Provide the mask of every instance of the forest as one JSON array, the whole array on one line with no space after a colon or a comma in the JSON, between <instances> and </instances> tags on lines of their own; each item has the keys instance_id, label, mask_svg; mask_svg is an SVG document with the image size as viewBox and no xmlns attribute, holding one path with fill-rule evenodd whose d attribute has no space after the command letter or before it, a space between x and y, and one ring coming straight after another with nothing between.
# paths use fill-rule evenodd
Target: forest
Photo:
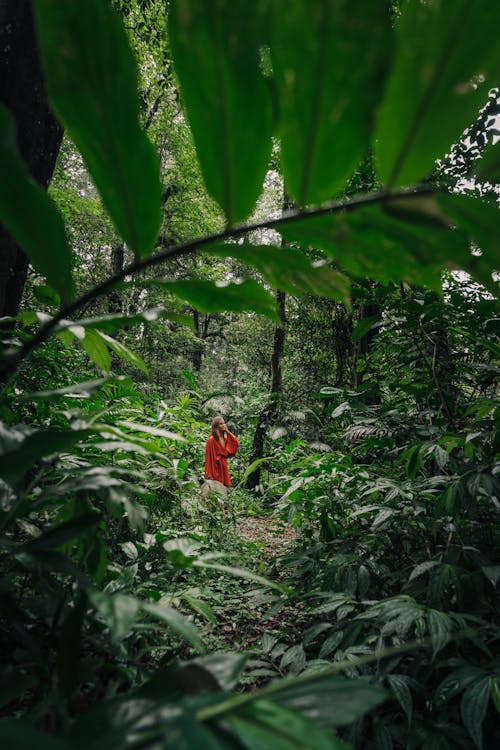
<instances>
[{"instance_id":1,"label":"forest","mask_svg":"<svg viewBox=\"0 0 500 750\"><path fill-rule=\"evenodd\" d=\"M500 747L500 643L499 322L497 292L500 275L500 4L487 0L0 0L0 746L5 750L488 750Z\"/></svg>"}]
</instances>

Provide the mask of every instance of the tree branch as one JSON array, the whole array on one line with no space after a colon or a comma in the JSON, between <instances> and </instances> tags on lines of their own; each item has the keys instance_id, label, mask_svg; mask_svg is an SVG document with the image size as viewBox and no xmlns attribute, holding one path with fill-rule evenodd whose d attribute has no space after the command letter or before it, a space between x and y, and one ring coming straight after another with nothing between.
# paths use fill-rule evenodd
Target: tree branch
<instances>
[{"instance_id":1,"label":"tree branch","mask_svg":"<svg viewBox=\"0 0 500 750\"><path fill-rule=\"evenodd\" d=\"M212 244L222 242L230 238L242 236L249 232L267 228L278 229L298 219L306 220L325 215L350 212L362 206L383 203L396 199L411 199L417 195L428 195L438 192L437 188L428 185L424 185L413 189L390 192L368 193L346 201L332 201L324 204L317 208L287 211L278 219L261 221L250 224L229 227L223 231L185 242L144 259L135 261L107 279L89 290L71 303L61 308L50 320L43 324L36 334L22 345L18 350L6 352L0 365L0 372L4 379L13 373L32 351L49 338L61 321L69 318L89 303L107 294L118 284L128 277L133 276L147 269L161 264L170 259L194 253Z\"/></svg>"}]
</instances>

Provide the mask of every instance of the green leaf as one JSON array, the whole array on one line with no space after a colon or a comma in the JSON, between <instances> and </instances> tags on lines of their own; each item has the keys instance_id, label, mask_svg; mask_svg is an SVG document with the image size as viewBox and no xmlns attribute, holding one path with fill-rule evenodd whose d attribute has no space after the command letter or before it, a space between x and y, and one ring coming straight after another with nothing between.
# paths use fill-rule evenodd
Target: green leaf
<instances>
[{"instance_id":1,"label":"green leaf","mask_svg":"<svg viewBox=\"0 0 500 750\"><path fill-rule=\"evenodd\" d=\"M481 182L488 182L494 184L500 183L500 148L498 144L488 146L485 150L481 157L475 164L475 172L477 179Z\"/></svg>"},{"instance_id":2,"label":"green leaf","mask_svg":"<svg viewBox=\"0 0 500 750\"><path fill-rule=\"evenodd\" d=\"M92 433L88 430L60 431L53 429L37 431L24 438L14 450L10 450L0 456L0 474L5 477L11 478L22 475L42 458L70 449L75 444Z\"/></svg>"},{"instance_id":3,"label":"green leaf","mask_svg":"<svg viewBox=\"0 0 500 750\"><path fill-rule=\"evenodd\" d=\"M2 718L0 721L0 746L6 749L25 750L32 750L37 747L37 750L72 750L71 746L59 738L36 729L27 722L22 720L9 718Z\"/></svg>"},{"instance_id":4,"label":"green leaf","mask_svg":"<svg viewBox=\"0 0 500 750\"><path fill-rule=\"evenodd\" d=\"M387 678L390 687L394 695L404 712L408 720L409 725L411 722L413 707L413 699L408 684L408 679L404 676L394 674L390 674Z\"/></svg>"},{"instance_id":5,"label":"green leaf","mask_svg":"<svg viewBox=\"0 0 500 750\"><path fill-rule=\"evenodd\" d=\"M182 599L199 614L206 620L214 625L218 624L217 618L209 604L202 600L187 593L183 593L180 597Z\"/></svg>"},{"instance_id":6,"label":"green leaf","mask_svg":"<svg viewBox=\"0 0 500 750\"><path fill-rule=\"evenodd\" d=\"M193 326L192 319L190 316L184 315L166 310L163 307L159 306L130 315L120 314L111 314L80 319L75 321L63 320L58 324L55 330L59 333L76 326L82 327L86 330L91 329L95 329L109 334L113 334L123 329L127 329L137 325L148 323L162 319L167 319L191 327ZM128 284L124 283L122 286L126 288Z\"/></svg>"},{"instance_id":7,"label":"green leaf","mask_svg":"<svg viewBox=\"0 0 500 750\"><path fill-rule=\"evenodd\" d=\"M375 328L377 323L380 323L379 318L380 316L376 315L365 318L360 319L357 323L352 332L352 341L359 341L370 331Z\"/></svg>"},{"instance_id":8,"label":"green leaf","mask_svg":"<svg viewBox=\"0 0 500 750\"><path fill-rule=\"evenodd\" d=\"M243 280L239 283L214 283L210 281L201 279L172 281L170 280L153 279L143 281L133 282L143 286L158 286L202 312L210 313L226 311L238 312L251 311L265 316L279 324L280 320L276 310L276 303L274 299L262 286L252 279Z\"/></svg>"},{"instance_id":9,"label":"green leaf","mask_svg":"<svg viewBox=\"0 0 500 750\"><path fill-rule=\"evenodd\" d=\"M463 270L467 270L480 281L497 293L497 286L492 281L491 272L500 268L500 239L498 229L500 221L500 210L497 203L490 203L475 197L455 194L447 194L439 196L438 201L441 208L467 239L467 243L476 245L482 252L480 256L469 254L468 264L463 264ZM454 232L459 235L459 230Z\"/></svg>"},{"instance_id":10,"label":"green leaf","mask_svg":"<svg viewBox=\"0 0 500 750\"><path fill-rule=\"evenodd\" d=\"M148 376L149 376L149 371L147 366L141 357L124 344L123 343L112 338L106 334L98 331L97 334L108 346L117 356L138 368Z\"/></svg>"},{"instance_id":11,"label":"green leaf","mask_svg":"<svg viewBox=\"0 0 500 750\"><path fill-rule=\"evenodd\" d=\"M481 750L483 746L482 733L482 725L486 715L490 693L490 677L485 677L476 681L466 689L462 697L461 704L461 715L464 723L477 748Z\"/></svg>"},{"instance_id":12,"label":"green leaf","mask_svg":"<svg viewBox=\"0 0 500 750\"><path fill-rule=\"evenodd\" d=\"M276 227L285 239L309 247L320 248L330 257L336 260L344 270L357 277L374 279L383 283L398 283L402 281L429 287L442 291L441 275L443 268L461 268L475 274L480 264L470 251L469 238L464 232L453 231L451 225L453 217L448 216L448 199L456 196L426 196L415 194L403 198L383 200L379 203L336 214L312 215L294 219ZM493 244L498 240L490 238L489 243Z\"/></svg>"},{"instance_id":13,"label":"green leaf","mask_svg":"<svg viewBox=\"0 0 500 750\"><path fill-rule=\"evenodd\" d=\"M50 399L58 397L71 398L87 398L107 384L120 383L129 383L130 379L125 376L102 377L95 380L82 382L56 389L20 394L17 398L20 400L29 400Z\"/></svg>"},{"instance_id":14,"label":"green leaf","mask_svg":"<svg viewBox=\"0 0 500 750\"><path fill-rule=\"evenodd\" d=\"M197 657L195 664L200 665L212 675L216 680L220 688L224 690L231 690L237 684L249 657L247 653L225 652L216 652L201 657Z\"/></svg>"},{"instance_id":15,"label":"green leaf","mask_svg":"<svg viewBox=\"0 0 500 750\"><path fill-rule=\"evenodd\" d=\"M44 285L38 285L33 288L33 293L35 298L40 302L47 305L54 307L59 307L61 302L60 296L50 286Z\"/></svg>"},{"instance_id":16,"label":"green leaf","mask_svg":"<svg viewBox=\"0 0 500 750\"><path fill-rule=\"evenodd\" d=\"M259 575L255 574L248 570L243 568L232 566L228 566L223 564L212 562L207 562L201 559L195 559L192 566L211 570L215 570L233 577L240 578L252 581L268 588L272 588L282 592L288 591L284 585L277 583Z\"/></svg>"},{"instance_id":17,"label":"green leaf","mask_svg":"<svg viewBox=\"0 0 500 750\"><path fill-rule=\"evenodd\" d=\"M356 4L355 13L349 0L318 0L312 4L299 0L273 0L270 39L272 65L279 101L279 133L281 140L281 160L286 189L299 205L324 201L340 191L368 151L375 111L382 93L385 73L391 52L391 33L387 8L384 3L362 0Z\"/></svg>"},{"instance_id":18,"label":"green leaf","mask_svg":"<svg viewBox=\"0 0 500 750\"><path fill-rule=\"evenodd\" d=\"M207 190L222 208L230 225L243 220L250 214L261 191L271 151L272 115L270 91L263 77L259 62L262 16L260 3L249 3L245 0L174 0L169 4L168 33L175 67Z\"/></svg>"},{"instance_id":19,"label":"green leaf","mask_svg":"<svg viewBox=\"0 0 500 750\"><path fill-rule=\"evenodd\" d=\"M50 100L59 119L80 151L102 197L105 206L123 239L137 257L145 257L151 252L159 229L161 217L161 189L158 159L144 131L140 129L136 65L121 22L108 3L101 0L86 0L84 5L78 0L35 0L34 7L38 38Z\"/></svg>"},{"instance_id":20,"label":"green leaf","mask_svg":"<svg viewBox=\"0 0 500 750\"><path fill-rule=\"evenodd\" d=\"M441 565L441 561L437 560L428 560L416 566L412 571L410 575L408 580L410 581L429 571L430 570L435 567Z\"/></svg>"},{"instance_id":21,"label":"green leaf","mask_svg":"<svg viewBox=\"0 0 500 750\"><path fill-rule=\"evenodd\" d=\"M26 166L17 150L14 122L10 113L0 103L0 172L2 176L0 183L0 220L7 230L26 253L35 269L43 275L66 302L74 296L74 288L72 276L72 253L67 243L63 221L53 202L45 190L31 179Z\"/></svg>"},{"instance_id":22,"label":"green leaf","mask_svg":"<svg viewBox=\"0 0 500 750\"><path fill-rule=\"evenodd\" d=\"M411 184L430 173L437 157L442 156L474 119L487 98L489 90L497 84L500 59L497 31L500 21L500 8L497 3L489 3L482 0L457 0L453 2L406 0L396 30L396 58L393 65L379 119L375 140L375 152L381 177L387 186Z\"/></svg>"},{"instance_id":23,"label":"green leaf","mask_svg":"<svg viewBox=\"0 0 500 750\"><path fill-rule=\"evenodd\" d=\"M90 329L85 331L85 337L82 342L83 347L92 361L96 364L99 369L109 372L111 365L111 357L108 349L98 332L97 332Z\"/></svg>"},{"instance_id":24,"label":"green leaf","mask_svg":"<svg viewBox=\"0 0 500 750\"><path fill-rule=\"evenodd\" d=\"M171 440L185 442L187 439L178 434L170 431L144 424L141 424L126 420L124 420L117 423L120 425L127 428L132 431L136 431L148 434L153 436L165 438Z\"/></svg>"},{"instance_id":25,"label":"green leaf","mask_svg":"<svg viewBox=\"0 0 500 750\"><path fill-rule=\"evenodd\" d=\"M204 653L206 649L199 635L198 629L186 617L176 610L163 604L155 603L142 603L142 610L154 618L164 622L176 633L186 640L200 653Z\"/></svg>"},{"instance_id":26,"label":"green leaf","mask_svg":"<svg viewBox=\"0 0 500 750\"><path fill-rule=\"evenodd\" d=\"M210 254L223 258L228 257L236 258L248 265L257 269L267 282L276 289L280 289L293 295L300 297L309 294L349 303L350 280L342 274L330 267L325 261L313 262L301 252L290 247L282 248L268 245L258 246L247 244L220 244L210 246L209 250Z\"/></svg>"},{"instance_id":27,"label":"green leaf","mask_svg":"<svg viewBox=\"0 0 500 750\"><path fill-rule=\"evenodd\" d=\"M433 645L433 658L450 641L453 622L446 614L434 609L429 609L427 616L429 633L432 639Z\"/></svg>"},{"instance_id":28,"label":"green leaf","mask_svg":"<svg viewBox=\"0 0 500 750\"><path fill-rule=\"evenodd\" d=\"M225 716L224 720L236 735L243 746L249 750L311 750L347 750L350 746L334 737L327 731L301 714L284 708L269 700L259 699L248 706Z\"/></svg>"},{"instance_id":29,"label":"green leaf","mask_svg":"<svg viewBox=\"0 0 500 750\"><path fill-rule=\"evenodd\" d=\"M56 666L60 693L68 700L78 682L80 653L81 646L83 621L87 607L87 600L86 595L81 595L78 601L65 618L60 630L59 641Z\"/></svg>"},{"instance_id":30,"label":"green leaf","mask_svg":"<svg viewBox=\"0 0 500 750\"><path fill-rule=\"evenodd\" d=\"M96 512L89 512L84 514L77 516L69 521L63 523L50 529L33 540L24 545L23 550L48 550L56 548L75 538L97 524L101 518L100 514Z\"/></svg>"},{"instance_id":31,"label":"green leaf","mask_svg":"<svg viewBox=\"0 0 500 750\"><path fill-rule=\"evenodd\" d=\"M362 716L387 698L386 692L380 688L361 679L349 680L333 676L323 676L319 675L313 679L295 678L295 685L293 678L282 682L282 688L273 693L273 700L293 711L300 711L316 721L330 727L345 726Z\"/></svg>"},{"instance_id":32,"label":"green leaf","mask_svg":"<svg viewBox=\"0 0 500 750\"><path fill-rule=\"evenodd\" d=\"M99 613L110 630L113 640L119 642L129 634L137 620L139 612L140 604L135 597L121 593L112 594L108 592L98 591L97 590L89 592L89 598L92 604Z\"/></svg>"}]
</instances>

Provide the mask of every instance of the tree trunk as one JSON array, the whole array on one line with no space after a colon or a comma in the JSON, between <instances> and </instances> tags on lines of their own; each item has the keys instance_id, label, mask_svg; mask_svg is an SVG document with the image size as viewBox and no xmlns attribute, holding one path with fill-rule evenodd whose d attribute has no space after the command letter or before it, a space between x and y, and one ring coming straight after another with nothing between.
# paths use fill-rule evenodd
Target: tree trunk
<instances>
[{"instance_id":1,"label":"tree trunk","mask_svg":"<svg viewBox=\"0 0 500 750\"><path fill-rule=\"evenodd\" d=\"M353 362L353 384L356 389L362 384L366 369L360 371L357 366L361 357L366 358L369 354L372 344L378 330L372 328L363 335L358 342L354 343ZM378 303L371 302L369 303L363 303L360 308L360 312L358 322L371 317L377 317L382 313Z\"/></svg>"},{"instance_id":2,"label":"tree trunk","mask_svg":"<svg viewBox=\"0 0 500 750\"><path fill-rule=\"evenodd\" d=\"M111 275L115 275L123 270L124 266L125 250L123 242L112 247L111 256L111 263L110 265ZM117 314L122 312L122 303L119 291L115 289L109 294L108 301L108 309L109 313Z\"/></svg>"},{"instance_id":3,"label":"tree trunk","mask_svg":"<svg viewBox=\"0 0 500 750\"><path fill-rule=\"evenodd\" d=\"M273 351L271 359L271 377L270 394L268 400L263 407L259 415L254 436L250 464L264 456L265 437L268 427L276 415L282 390L282 361L284 349L286 324L286 297L285 292L279 290L275 293L281 325L275 328L274 336ZM247 489L255 491L260 487L260 481L262 464L259 464L252 473L248 476L246 484Z\"/></svg>"},{"instance_id":4,"label":"tree trunk","mask_svg":"<svg viewBox=\"0 0 500 750\"><path fill-rule=\"evenodd\" d=\"M46 189L51 179L62 139L62 129L49 109L35 35L31 4L31 0L0 0L0 48L2 52L0 67L0 101L15 117L18 148L34 180ZM18 314L27 274L28 260L23 251L4 229L0 229L0 316L14 316Z\"/></svg>"}]
</instances>

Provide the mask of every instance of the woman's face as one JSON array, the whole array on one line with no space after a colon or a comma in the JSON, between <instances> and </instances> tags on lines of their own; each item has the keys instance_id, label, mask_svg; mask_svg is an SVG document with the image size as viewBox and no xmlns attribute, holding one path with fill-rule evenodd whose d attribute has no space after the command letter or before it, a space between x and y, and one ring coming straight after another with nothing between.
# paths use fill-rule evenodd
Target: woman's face
<instances>
[{"instance_id":1,"label":"woman's face","mask_svg":"<svg viewBox=\"0 0 500 750\"><path fill-rule=\"evenodd\" d=\"M227 427L223 419L220 419L217 424L217 428L219 432L219 434L224 434L222 433L227 432Z\"/></svg>"}]
</instances>

